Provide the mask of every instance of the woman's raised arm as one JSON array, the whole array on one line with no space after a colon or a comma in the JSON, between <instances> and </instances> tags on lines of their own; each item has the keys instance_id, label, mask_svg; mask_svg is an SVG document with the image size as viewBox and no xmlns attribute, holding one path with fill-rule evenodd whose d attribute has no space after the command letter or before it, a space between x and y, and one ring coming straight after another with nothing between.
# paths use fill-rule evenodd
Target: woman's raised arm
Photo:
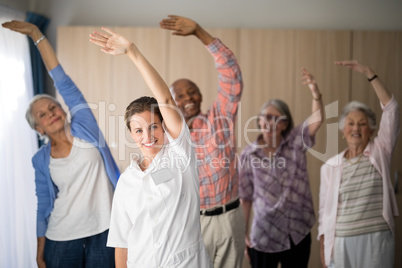
<instances>
[{"instance_id":1,"label":"woman's raised arm","mask_svg":"<svg viewBox=\"0 0 402 268\"><path fill-rule=\"evenodd\" d=\"M354 71L361 73L366 76L368 80L371 84L377 96L381 102L385 107L391 99L393 97L387 89L385 85L372 69L368 66L363 65L361 64L356 60L346 60L344 61L336 61L335 63L336 65L345 66Z\"/></svg>"},{"instance_id":2,"label":"woman's raised arm","mask_svg":"<svg viewBox=\"0 0 402 268\"><path fill-rule=\"evenodd\" d=\"M322 98L322 94L320 92L314 76L303 67L301 76L302 84L308 86L311 92L312 96L312 116L310 116L308 124L310 136L314 136L317 131L322 124L324 120L325 114Z\"/></svg>"},{"instance_id":3,"label":"woman's raised arm","mask_svg":"<svg viewBox=\"0 0 402 268\"><path fill-rule=\"evenodd\" d=\"M140 72L149 88L150 88L157 101L165 123L166 128L173 139L178 137L182 129L183 123L180 112L176 105L168 87L165 82L159 74L138 49L135 44L124 37L114 32L110 29L103 27L102 29L107 33L103 33L95 31L90 36L90 41L95 44L101 47L101 51L111 55L127 55L129 58L135 65Z\"/></svg>"},{"instance_id":4,"label":"woman's raised arm","mask_svg":"<svg viewBox=\"0 0 402 268\"><path fill-rule=\"evenodd\" d=\"M51 44L39 29L36 25L26 22L13 20L13 21L3 23L2 26L11 30L19 33L24 34L30 37L39 50L43 61L47 70L49 71L53 69L59 65L59 62Z\"/></svg>"}]
</instances>

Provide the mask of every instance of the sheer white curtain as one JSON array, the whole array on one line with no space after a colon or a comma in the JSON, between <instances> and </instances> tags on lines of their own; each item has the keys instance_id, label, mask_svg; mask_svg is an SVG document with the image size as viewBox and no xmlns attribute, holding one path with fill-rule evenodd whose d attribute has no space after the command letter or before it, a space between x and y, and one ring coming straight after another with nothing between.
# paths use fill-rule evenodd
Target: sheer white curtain
<instances>
[{"instance_id":1,"label":"sheer white curtain","mask_svg":"<svg viewBox=\"0 0 402 268\"><path fill-rule=\"evenodd\" d=\"M27 36L0 27L0 142L1 146L0 157L0 267L21 268L37 267L36 262L36 208L37 200L35 195L34 172L30 159L37 150L36 134L29 127L25 119L25 111L33 94L31 69ZM25 14L0 6L0 23L14 19L25 20Z\"/></svg>"}]
</instances>

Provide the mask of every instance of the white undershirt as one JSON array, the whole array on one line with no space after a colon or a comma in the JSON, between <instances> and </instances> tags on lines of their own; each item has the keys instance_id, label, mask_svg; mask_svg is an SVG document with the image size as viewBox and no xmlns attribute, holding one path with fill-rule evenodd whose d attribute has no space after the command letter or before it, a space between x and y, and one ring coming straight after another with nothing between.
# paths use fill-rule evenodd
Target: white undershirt
<instances>
[{"instance_id":1,"label":"white undershirt","mask_svg":"<svg viewBox=\"0 0 402 268\"><path fill-rule=\"evenodd\" d=\"M85 141L74 138L73 145L69 156L65 158L54 158L50 157L50 163L49 167L52 180L59 189L49 221L46 233L46 237L52 240L61 241L71 240L90 236L101 233L109 228L110 214L113 195L113 187L107 175L102 157L97 148Z\"/></svg>"}]
</instances>

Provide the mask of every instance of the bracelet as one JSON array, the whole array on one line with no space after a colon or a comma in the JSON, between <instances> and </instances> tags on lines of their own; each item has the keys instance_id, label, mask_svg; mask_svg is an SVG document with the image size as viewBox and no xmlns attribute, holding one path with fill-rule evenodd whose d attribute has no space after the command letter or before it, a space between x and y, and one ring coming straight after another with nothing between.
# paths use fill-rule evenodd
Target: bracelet
<instances>
[{"instance_id":1,"label":"bracelet","mask_svg":"<svg viewBox=\"0 0 402 268\"><path fill-rule=\"evenodd\" d=\"M35 47L36 46L42 41L46 38L45 35L43 35L35 42L34 43Z\"/></svg>"},{"instance_id":2,"label":"bracelet","mask_svg":"<svg viewBox=\"0 0 402 268\"><path fill-rule=\"evenodd\" d=\"M315 99L313 95L313 100L318 101L320 101L322 99L322 95L323 94L319 93L319 96L316 98Z\"/></svg>"},{"instance_id":3,"label":"bracelet","mask_svg":"<svg viewBox=\"0 0 402 268\"><path fill-rule=\"evenodd\" d=\"M368 78L369 83L370 82L377 78L378 76L375 74L372 78Z\"/></svg>"}]
</instances>

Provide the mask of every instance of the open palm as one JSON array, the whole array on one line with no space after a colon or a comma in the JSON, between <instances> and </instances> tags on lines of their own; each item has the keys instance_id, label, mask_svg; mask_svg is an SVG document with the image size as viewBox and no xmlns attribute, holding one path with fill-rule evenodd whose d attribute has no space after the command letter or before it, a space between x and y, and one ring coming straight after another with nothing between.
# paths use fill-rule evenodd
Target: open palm
<instances>
[{"instance_id":1,"label":"open palm","mask_svg":"<svg viewBox=\"0 0 402 268\"><path fill-rule=\"evenodd\" d=\"M90 41L95 44L101 47L103 52L113 55L121 55L126 54L128 49L132 43L128 40L122 36L105 27L102 27L102 30L106 31L107 33L108 34L95 31L91 34L90 35Z\"/></svg>"}]
</instances>

